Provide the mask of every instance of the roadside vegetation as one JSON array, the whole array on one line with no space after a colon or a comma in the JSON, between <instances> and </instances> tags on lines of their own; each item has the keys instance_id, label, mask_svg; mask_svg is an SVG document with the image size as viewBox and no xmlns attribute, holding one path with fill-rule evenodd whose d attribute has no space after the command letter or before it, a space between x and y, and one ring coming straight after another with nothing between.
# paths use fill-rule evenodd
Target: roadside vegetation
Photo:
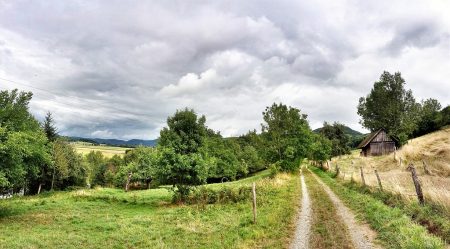
<instances>
[{"instance_id":1,"label":"roadside vegetation","mask_svg":"<svg viewBox=\"0 0 450 249\"><path fill-rule=\"evenodd\" d=\"M441 239L428 233L425 227L419 225L406 216L404 212L400 209L395 207L391 207L385 204L379 199L344 186L332 178L333 173L326 173L316 167L311 170L320 177L350 208L357 212L360 218L368 222L373 229L378 232L378 238L386 248L444 248L445 244Z\"/></svg>"}]
</instances>

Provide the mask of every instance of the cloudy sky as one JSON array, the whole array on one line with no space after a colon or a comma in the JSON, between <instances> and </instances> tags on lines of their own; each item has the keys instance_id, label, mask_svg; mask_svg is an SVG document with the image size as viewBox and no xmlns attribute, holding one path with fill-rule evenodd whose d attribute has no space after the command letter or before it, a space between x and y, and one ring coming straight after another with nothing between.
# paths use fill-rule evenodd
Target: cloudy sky
<instances>
[{"instance_id":1,"label":"cloudy sky","mask_svg":"<svg viewBox=\"0 0 450 249\"><path fill-rule=\"evenodd\" d=\"M320 127L323 121L338 121L363 132L356 109L359 97L366 95L384 70L392 72L400 71L418 100L431 97L439 100L443 106L450 104L450 1L263 1L78 1L0 1L0 90L17 88L34 92L31 110L39 120L48 110L54 114L58 129L63 135L129 139L134 138L149 139L156 138L167 117L179 109L189 106L207 117L207 124L226 136L239 135L250 129L259 129L264 108L274 102L282 102L294 106L307 114L312 128Z\"/></svg>"}]
</instances>

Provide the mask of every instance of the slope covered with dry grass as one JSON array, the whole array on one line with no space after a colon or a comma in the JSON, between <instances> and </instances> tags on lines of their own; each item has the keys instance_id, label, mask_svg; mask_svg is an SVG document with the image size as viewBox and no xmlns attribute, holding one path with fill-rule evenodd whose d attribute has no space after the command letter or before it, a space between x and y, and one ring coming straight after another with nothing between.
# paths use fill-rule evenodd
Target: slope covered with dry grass
<instances>
[{"instance_id":1,"label":"slope covered with dry grass","mask_svg":"<svg viewBox=\"0 0 450 249\"><path fill-rule=\"evenodd\" d=\"M392 192L400 194L405 198L411 200L416 200L414 186L411 180L411 174L406 168L411 162L417 170L423 189L426 199L445 207L450 213L450 127L446 128L411 140L396 152L388 155L375 157L360 157L359 150L353 151L351 155L332 158L331 169L332 171L338 163L341 171L341 178L348 180L361 181L360 170L361 166L365 175L366 183L371 186L376 186L378 185L374 170L378 169L384 189ZM426 163L429 174L426 173L424 163Z\"/></svg>"}]
</instances>

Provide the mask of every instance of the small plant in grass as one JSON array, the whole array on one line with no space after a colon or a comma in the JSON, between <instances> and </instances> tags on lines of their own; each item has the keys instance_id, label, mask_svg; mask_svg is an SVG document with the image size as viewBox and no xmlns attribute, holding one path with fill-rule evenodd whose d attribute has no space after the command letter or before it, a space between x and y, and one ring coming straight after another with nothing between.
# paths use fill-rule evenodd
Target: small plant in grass
<instances>
[{"instance_id":1,"label":"small plant in grass","mask_svg":"<svg viewBox=\"0 0 450 249\"><path fill-rule=\"evenodd\" d=\"M274 163L269 166L270 173L269 177L273 179L279 172L279 167L278 163Z\"/></svg>"}]
</instances>

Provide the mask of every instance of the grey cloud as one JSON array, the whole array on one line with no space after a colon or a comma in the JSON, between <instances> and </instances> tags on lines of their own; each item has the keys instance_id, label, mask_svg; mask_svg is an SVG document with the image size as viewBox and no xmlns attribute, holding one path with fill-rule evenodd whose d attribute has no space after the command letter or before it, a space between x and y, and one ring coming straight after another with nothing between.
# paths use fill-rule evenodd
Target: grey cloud
<instances>
[{"instance_id":1,"label":"grey cloud","mask_svg":"<svg viewBox=\"0 0 450 249\"><path fill-rule=\"evenodd\" d=\"M439 30L439 28L435 22L427 20L413 20L415 21L408 22L402 25L396 29L395 34L391 41L386 45L386 49L388 53L395 55L400 54L404 48L412 47L421 48L433 47L439 43L443 37L443 32Z\"/></svg>"},{"instance_id":2,"label":"grey cloud","mask_svg":"<svg viewBox=\"0 0 450 249\"><path fill-rule=\"evenodd\" d=\"M364 95L383 70L404 71L413 86L423 79L410 73L404 63L408 60L421 61L432 56L423 48L434 48L440 54L450 51L442 40L450 25L445 12L428 14L425 22L397 22L398 16L402 16L402 20L411 20L424 9L422 5L403 2L411 9L395 7L386 11L378 5L362 3L354 5L345 1L253 1L199 1L189 2L151 1L111 1L107 2L51 1L40 2L18 1L0 4L0 31L1 41L0 76L49 91L42 91L7 82L8 88L17 87L35 91L31 110L40 118L49 110L54 112L58 126L64 134L83 136L107 136L121 138L156 138L168 115L178 109L190 107L207 116L209 125L227 135L237 135L249 129L259 129L262 118L261 112L274 101L281 101L298 107L308 114L312 124L319 125L325 120L332 121L336 120L359 128L355 107L358 97ZM450 77L445 70L437 70L450 63L439 56L433 56L437 60L423 65L438 65L429 83L435 86ZM390 53L412 45L420 51L407 58L400 54L393 58ZM443 101L450 98L433 90L441 87L428 87L429 91ZM395 36L391 41L382 39L390 35L393 27Z\"/></svg>"}]
</instances>

